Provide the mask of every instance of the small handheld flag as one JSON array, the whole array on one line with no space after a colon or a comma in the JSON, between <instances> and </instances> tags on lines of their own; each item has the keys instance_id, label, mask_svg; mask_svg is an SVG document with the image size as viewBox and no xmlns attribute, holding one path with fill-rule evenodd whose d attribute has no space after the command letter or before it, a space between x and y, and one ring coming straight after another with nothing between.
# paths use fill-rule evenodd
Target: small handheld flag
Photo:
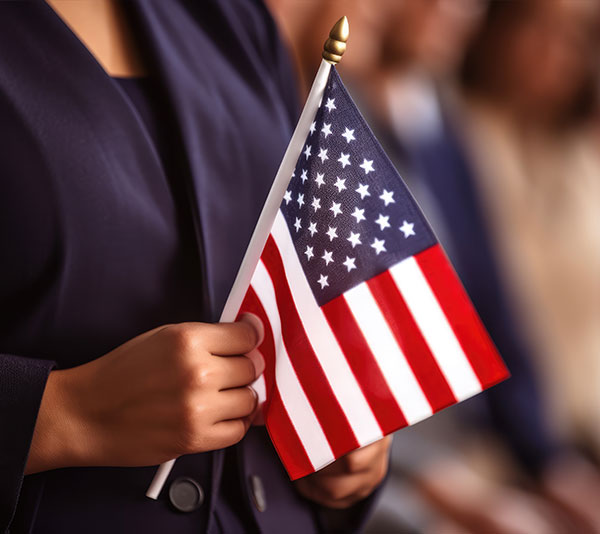
<instances>
[{"instance_id":1,"label":"small handheld flag","mask_svg":"<svg viewBox=\"0 0 600 534\"><path fill-rule=\"evenodd\" d=\"M331 62L338 62L345 48L335 38L343 29L347 38L347 22L344 17L332 30L315 83L266 203L223 314L225 320L232 320L241 313L254 312L265 324L265 338L260 348L267 365L256 389L264 392L263 414L269 434L292 480L310 474L349 452L471 396L506 378L508 373L420 209L353 102ZM147 494L155 498L162 485L155 482Z\"/></svg>"},{"instance_id":2,"label":"small handheld flag","mask_svg":"<svg viewBox=\"0 0 600 534\"><path fill-rule=\"evenodd\" d=\"M256 313L264 322L269 333L260 349L267 360L265 421L276 448L292 479L312 473L343 455L477 393L508 376L504 366L422 213L345 90L335 68L331 70L321 105L315 117L240 311Z\"/></svg>"}]
</instances>

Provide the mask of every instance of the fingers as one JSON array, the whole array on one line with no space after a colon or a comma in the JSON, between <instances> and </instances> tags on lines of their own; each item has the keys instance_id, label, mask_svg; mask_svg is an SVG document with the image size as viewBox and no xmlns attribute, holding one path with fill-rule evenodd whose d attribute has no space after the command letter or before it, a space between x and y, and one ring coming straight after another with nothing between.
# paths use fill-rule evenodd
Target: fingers
<instances>
[{"instance_id":1,"label":"fingers","mask_svg":"<svg viewBox=\"0 0 600 534\"><path fill-rule=\"evenodd\" d=\"M212 429L213 438L218 444L218 446L213 448L225 448L239 442L244 437L250 426L250 418L243 418L234 420L224 421L215 424Z\"/></svg>"},{"instance_id":2,"label":"fingers","mask_svg":"<svg viewBox=\"0 0 600 534\"><path fill-rule=\"evenodd\" d=\"M338 477L329 476L321 478L318 484L312 483L309 477L302 479L297 482L298 490L306 497L326 507L340 509L348 507L367 497L374 489L378 483L367 473L357 473L359 474L348 475L342 480Z\"/></svg>"},{"instance_id":3,"label":"fingers","mask_svg":"<svg viewBox=\"0 0 600 534\"><path fill-rule=\"evenodd\" d=\"M319 472L326 476L337 475L344 475L371 471L380 462L385 460L387 464L387 451L391 442L391 436L387 436L382 439L375 442L364 447L351 452L339 459Z\"/></svg>"},{"instance_id":4,"label":"fingers","mask_svg":"<svg viewBox=\"0 0 600 534\"><path fill-rule=\"evenodd\" d=\"M356 450L341 458L329 466L314 474L297 481L298 490L306 497L330 508L346 508L367 497L384 478L388 467L388 451L391 440L391 435L361 449Z\"/></svg>"},{"instance_id":5,"label":"fingers","mask_svg":"<svg viewBox=\"0 0 600 534\"><path fill-rule=\"evenodd\" d=\"M258 400L256 392L251 387L244 387L240 388L230 389L220 393L217 398L218 402L215 420L218 422L251 417L256 409Z\"/></svg>"},{"instance_id":6,"label":"fingers","mask_svg":"<svg viewBox=\"0 0 600 534\"><path fill-rule=\"evenodd\" d=\"M257 378L264 372L266 365L264 358L260 351L257 348L252 350L244 355L253 362L256 371L255 375L255 379Z\"/></svg>"},{"instance_id":7,"label":"fingers","mask_svg":"<svg viewBox=\"0 0 600 534\"><path fill-rule=\"evenodd\" d=\"M257 368L252 360L245 356L234 356L225 358L216 356L217 360L213 363L218 367L218 371L220 378L219 390L223 391L232 388L238 388L246 386L253 382L264 368L263 363L263 369Z\"/></svg>"},{"instance_id":8,"label":"fingers","mask_svg":"<svg viewBox=\"0 0 600 534\"><path fill-rule=\"evenodd\" d=\"M251 314L244 314L238 322L232 323L206 324L202 324L202 334L205 348L213 354L218 355L225 356L245 354L251 351L262 342L264 330L261 322L259 318Z\"/></svg>"}]
</instances>

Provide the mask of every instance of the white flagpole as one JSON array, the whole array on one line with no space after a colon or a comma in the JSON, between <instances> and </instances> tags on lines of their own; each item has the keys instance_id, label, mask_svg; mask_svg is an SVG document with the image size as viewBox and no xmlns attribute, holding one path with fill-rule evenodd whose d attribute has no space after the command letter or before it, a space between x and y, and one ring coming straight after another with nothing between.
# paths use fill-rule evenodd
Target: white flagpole
<instances>
[{"instance_id":1,"label":"white flagpole","mask_svg":"<svg viewBox=\"0 0 600 534\"><path fill-rule=\"evenodd\" d=\"M347 17L342 17L333 27L324 46L323 59L318 70L304 107L292 137L284 155L252 236L220 318L220 322L231 322L235 320L248 288L278 211L313 121L322 99L332 64L338 63L345 49L348 32ZM160 465L146 493L147 498L157 499L175 462L174 458Z\"/></svg>"}]
</instances>

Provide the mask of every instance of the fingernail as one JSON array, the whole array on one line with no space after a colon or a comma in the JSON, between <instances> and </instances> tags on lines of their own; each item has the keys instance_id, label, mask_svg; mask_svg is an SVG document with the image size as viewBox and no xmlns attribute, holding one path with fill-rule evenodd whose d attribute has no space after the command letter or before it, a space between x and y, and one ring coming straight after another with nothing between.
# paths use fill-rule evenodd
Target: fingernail
<instances>
[{"instance_id":1,"label":"fingernail","mask_svg":"<svg viewBox=\"0 0 600 534\"><path fill-rule=\"evenodd\" d=\"M240 320L248 323L252 325L256 332L258 337L258 341L256 346L259 347L262 343L264 339L264 327L262 322L260 318L256 315L252 313L247 312L240 316Z\"/></svg>"},{"instance_id":2,"label":"fingernail","mask_svg":"<svg viewBox=\"0 0 600 534\"><path fill-rule=\"evenodd\" d=\"M264 358L258 349L254 349L245 355L253 362L256 372L256 379L264 372L266 364Z\"/></svg>"}]
</instances>

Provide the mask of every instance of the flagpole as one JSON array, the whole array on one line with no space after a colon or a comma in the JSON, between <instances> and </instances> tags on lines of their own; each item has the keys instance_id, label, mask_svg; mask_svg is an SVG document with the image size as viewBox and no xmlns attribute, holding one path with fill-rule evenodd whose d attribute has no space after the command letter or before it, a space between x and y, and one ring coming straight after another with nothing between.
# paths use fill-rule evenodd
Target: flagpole
<instances>
[{"instance_id":1,"label":"flagpole","mask_svg":"<svg viewBox=\"0 0 600 534\"><path fill-rule=\"evenodd\" d=\"M321 62L297 125L280 165L250 241L220 318L220 322L234 322L247 291L285 193L313 121L322 99L332 65L338 64L344 54L349 33L348 17L344 16L338 20L331 30L328 38L324 44ZM160 465L146 493L147 498L157 499L175 462L174 458Z\"/></svg>"}]
</instances>

